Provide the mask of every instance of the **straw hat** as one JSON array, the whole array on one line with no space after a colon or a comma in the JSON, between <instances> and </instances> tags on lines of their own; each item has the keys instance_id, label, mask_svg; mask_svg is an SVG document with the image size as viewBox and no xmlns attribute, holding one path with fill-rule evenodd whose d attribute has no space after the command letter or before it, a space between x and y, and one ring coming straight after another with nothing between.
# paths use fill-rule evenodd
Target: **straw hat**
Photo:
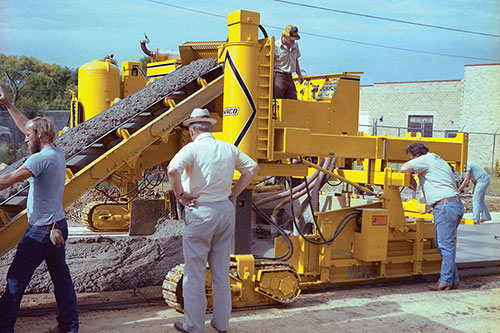
<instances>
[{"instance_id":1,"label":"straw hat","mask_svg":"<svg viewBox=\"0 0 500 333\"><path fill-rule=\"evenodd\" d=\"M218 121L215 119L210 117L208 109L194 108L189 118L183 122L183 126L188 126L192 123L197 122L207 122L211 124L214 124Z\"/></svg>"}]
</instances>

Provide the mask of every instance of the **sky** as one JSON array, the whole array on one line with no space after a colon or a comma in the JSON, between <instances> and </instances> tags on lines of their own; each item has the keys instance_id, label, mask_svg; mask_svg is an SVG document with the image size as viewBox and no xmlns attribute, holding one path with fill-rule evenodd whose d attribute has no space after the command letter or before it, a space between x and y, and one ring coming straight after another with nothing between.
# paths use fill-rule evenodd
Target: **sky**
<instances>
[{"instance_id":1,"label":"sky","mask_svg":"<svg viewBox=\"0 0 500 333\"><path fill-rule=\"evenodd\" d=\"M152 51L158 48L177 51L180 44L187 41L225 40L227 36L226 14L241 9L259 12L262 24L269 35L279 36L286 25L291 24L298 26L301 37L299 44L301 52L300 64L306 75L315 75L348 72L365 72L361 76L361 85L368 85L377 82L396 82L463 79L464 65L500 63L500 38L495 37L406 24L268 0L243 1L239 0L187 0L181 1L159 0L0 0L0 53L7 55L27 55L45 62L75 69L94 59L101 59L112 53L117 61L137 61L144 56L139 43L146 33L150 40L148 47ZM356 0L323 1L319 0L289 0L300 4L418 23L496 35L500 36L500 0L388 0L382 1ZM399 49L409 49L419 51L415 52Z\"/></svg>"}]
</instances>

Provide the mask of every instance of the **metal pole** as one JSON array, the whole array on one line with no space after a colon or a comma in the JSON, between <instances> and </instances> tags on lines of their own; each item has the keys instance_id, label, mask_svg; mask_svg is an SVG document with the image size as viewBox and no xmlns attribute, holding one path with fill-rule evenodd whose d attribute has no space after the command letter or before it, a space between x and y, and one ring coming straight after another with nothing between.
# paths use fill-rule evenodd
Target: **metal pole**
<instances>
[{"instance_id":1,"label":"metal pole","mask_svg":"<svg viewBox=\"0 0 500 333\"><path fill-rule=\"evenodd\" d=\"M496 137L497 134L500 128L497 128L497 129L493 135L493 141L492 158L492 172L494 169L494 165L495 161L494 159L495 153Z\"/></svg>"}]
</instances>

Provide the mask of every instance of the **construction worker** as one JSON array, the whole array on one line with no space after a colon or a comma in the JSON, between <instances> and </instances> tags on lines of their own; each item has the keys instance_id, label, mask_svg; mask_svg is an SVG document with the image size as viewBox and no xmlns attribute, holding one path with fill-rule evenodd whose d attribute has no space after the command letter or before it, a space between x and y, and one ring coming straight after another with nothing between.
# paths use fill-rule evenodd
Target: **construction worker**
<instances>
[{"instance_id":1,"label":"construction worker","mask_svg":"<svg viewBox=\"0 0 500 333\"><path fill-rule=\"evenodd\" d=\"M13 332L23 294L36 268L45 260L54 286L54 292L59 310L58 325L52 332L77 332L79 328L76 294L74 288L69 269L66 263L64 242L69 234L62 204L65 182L66 168L64 152L54 144L56 135L52 121L47 118L39 117L29 120L10 102L5 91L0 86L0 103L5 105L10 115L18 127L25 135L25 139L32 154L18 169L9 173L0 175L0 191L16 183L28 180L30 184L27 201L28 227L18 245L15 256L7 274L7 285L4 293L0 300L0 333Z\"/></svg>"},{"instance_id":2,"label":"construction worker","mask_svg":"<svg viewBox=\"0 0 500 333\"><path fill-rule=\"evenodd\" d=\"M301 84L304 80L300 68L298 59L301 55L298 44L295 42L300 39L297 26L292 25L288 25L284 30L280 38L276 39L274 53L274 98L291 99L297 99L297 93L294 82L291 75L296 71Z\"/></svg>"},{"instance_id":3,"label":"construction worker","mask_svg":"<svg viewBox=\"0 0 500 333\"><path fill-rule=\"evenodd\" d=\"M184 302L184 323L178 321L173 326L180 332L204 332L205 313L207 305L205 291L206 266L207 260L210 267L213 286L213 316L210 324L220 332L227 331L231 308L231 298L229 274L230 255L234 231L235 217L234 203L237 197L248 185L260 169L254 161L231 144L214 138L212 134L212 125L217 121L210 117L207 109L194 108L190 117L183 124L189 127L189 132L193 141L182 148L174 157L168 167L168 177L177 198L184 206L183 254L185 263L183 280ZM237 182L231 187L235 168L241 175Z\"/></svg>"},{"instance_id":4,"label":"construction worker","mask_svg":"<svg viewBox=\"0 0 500 333\"><path fill-rule=\"evenodd\" d=\"M408 146L405 151L411 160L402 165L401 172L418 174L421 187L422 187L427 205L433 208L433 214L435 227L436 231L434 241L437 248L442 258L440 277L438 282L434 285L430 286L430 290L450 290L458 287L459 279L455 259L456 252L455 245L455 235L459 224L464 213L464 207L458 195L459 194L453 173L447 162L437 155L433 153L429 153L429 148L420 142L416 142ZM416 190L416 181L412 176L411 179L410 189Z\"/></svg>"},{"instance_id":5,"label":"construction worker","mask_svg":"<svg viewBox=\"0 0 500 333\"><path fill-rule=\"evenodd\" d=\"M472 191L473 193L473 216L474 224L478 224L485 221L491 220L491 216L489 212L488 208L485 202L485 197L486 191L490 183L490 177L483 167L476 162L472 161L468 161L466 170L463 181L458 190L461 192L466 188L471 180L474 186Z\"/></svg>"}]
</instances>

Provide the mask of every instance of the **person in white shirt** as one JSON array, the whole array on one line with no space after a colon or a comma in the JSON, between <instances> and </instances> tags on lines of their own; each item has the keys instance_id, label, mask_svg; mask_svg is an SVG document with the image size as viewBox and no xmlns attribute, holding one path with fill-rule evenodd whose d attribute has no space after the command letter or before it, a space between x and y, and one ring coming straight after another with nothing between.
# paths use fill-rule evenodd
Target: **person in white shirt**
<instances>
[{"instance_id":1,"label":"person in white shirt","mask_svg":"<svg viewBox=\"0 0 500 333\"><path fill-rule=\"evenodd\" d=\"M184 303L184 323L178 321L173 326L180 332L203 332L207 302L205 292L206 264L208 260L210 268L213 286L213 316L210 324L220 332L227 331L231 309L231 297L229 277L230 256L235 220L235 210L234 203L237 197L251 182L259 170L257 163L230 143L214 139L212 132L212 126L217 120L210 118L208 109L195 108L190 117L183 124L189 127L189 132L193 141L185 146L174 156L167 169L169 180L178 199L184 206L183 254L185 263L183 281ZM235 168L241 175L237 182L231 187Z\"/></svg>"},{"instance_id":2,"label":"person in white shirt","mask_svg":"<svg viewBox=\"0 0 500 333\"><path fill-rule=\"evenodd\" d=\"M401 172L418 174L421 187L422 187L427 205L433 208L434 223L436 231L435 235L434 242L442 258L440 277L438 282L429 288L438 291L454 289L458 287L459 279L455 259L456 254L455 239L456 232L464 213L464 207L458 195L459 194L453 172L448 163L439 156L433 153L430 153L428 147L421 142L417 142L408 146L405 151L411 160L402 165ZM410 188L416 190L416 182L412 176L411 181Z\"/></svg>"},{"instance_id":3,"label":"person in white shirt","mask_svg":"<svg viewBox=\"0 0 500 333\"><path fill-rule=\"evenodd\" d=\"M275 41L274 56L274 98L291 99L297 99L297 93L294 82L291 75L296 71L300 84L304 81L300 68L299 61L298 59L301 55L298 44L295 42L300 39L297 26L292 25L288 25L284 30L280 38Z\"/></svg>"}]
</instances>

